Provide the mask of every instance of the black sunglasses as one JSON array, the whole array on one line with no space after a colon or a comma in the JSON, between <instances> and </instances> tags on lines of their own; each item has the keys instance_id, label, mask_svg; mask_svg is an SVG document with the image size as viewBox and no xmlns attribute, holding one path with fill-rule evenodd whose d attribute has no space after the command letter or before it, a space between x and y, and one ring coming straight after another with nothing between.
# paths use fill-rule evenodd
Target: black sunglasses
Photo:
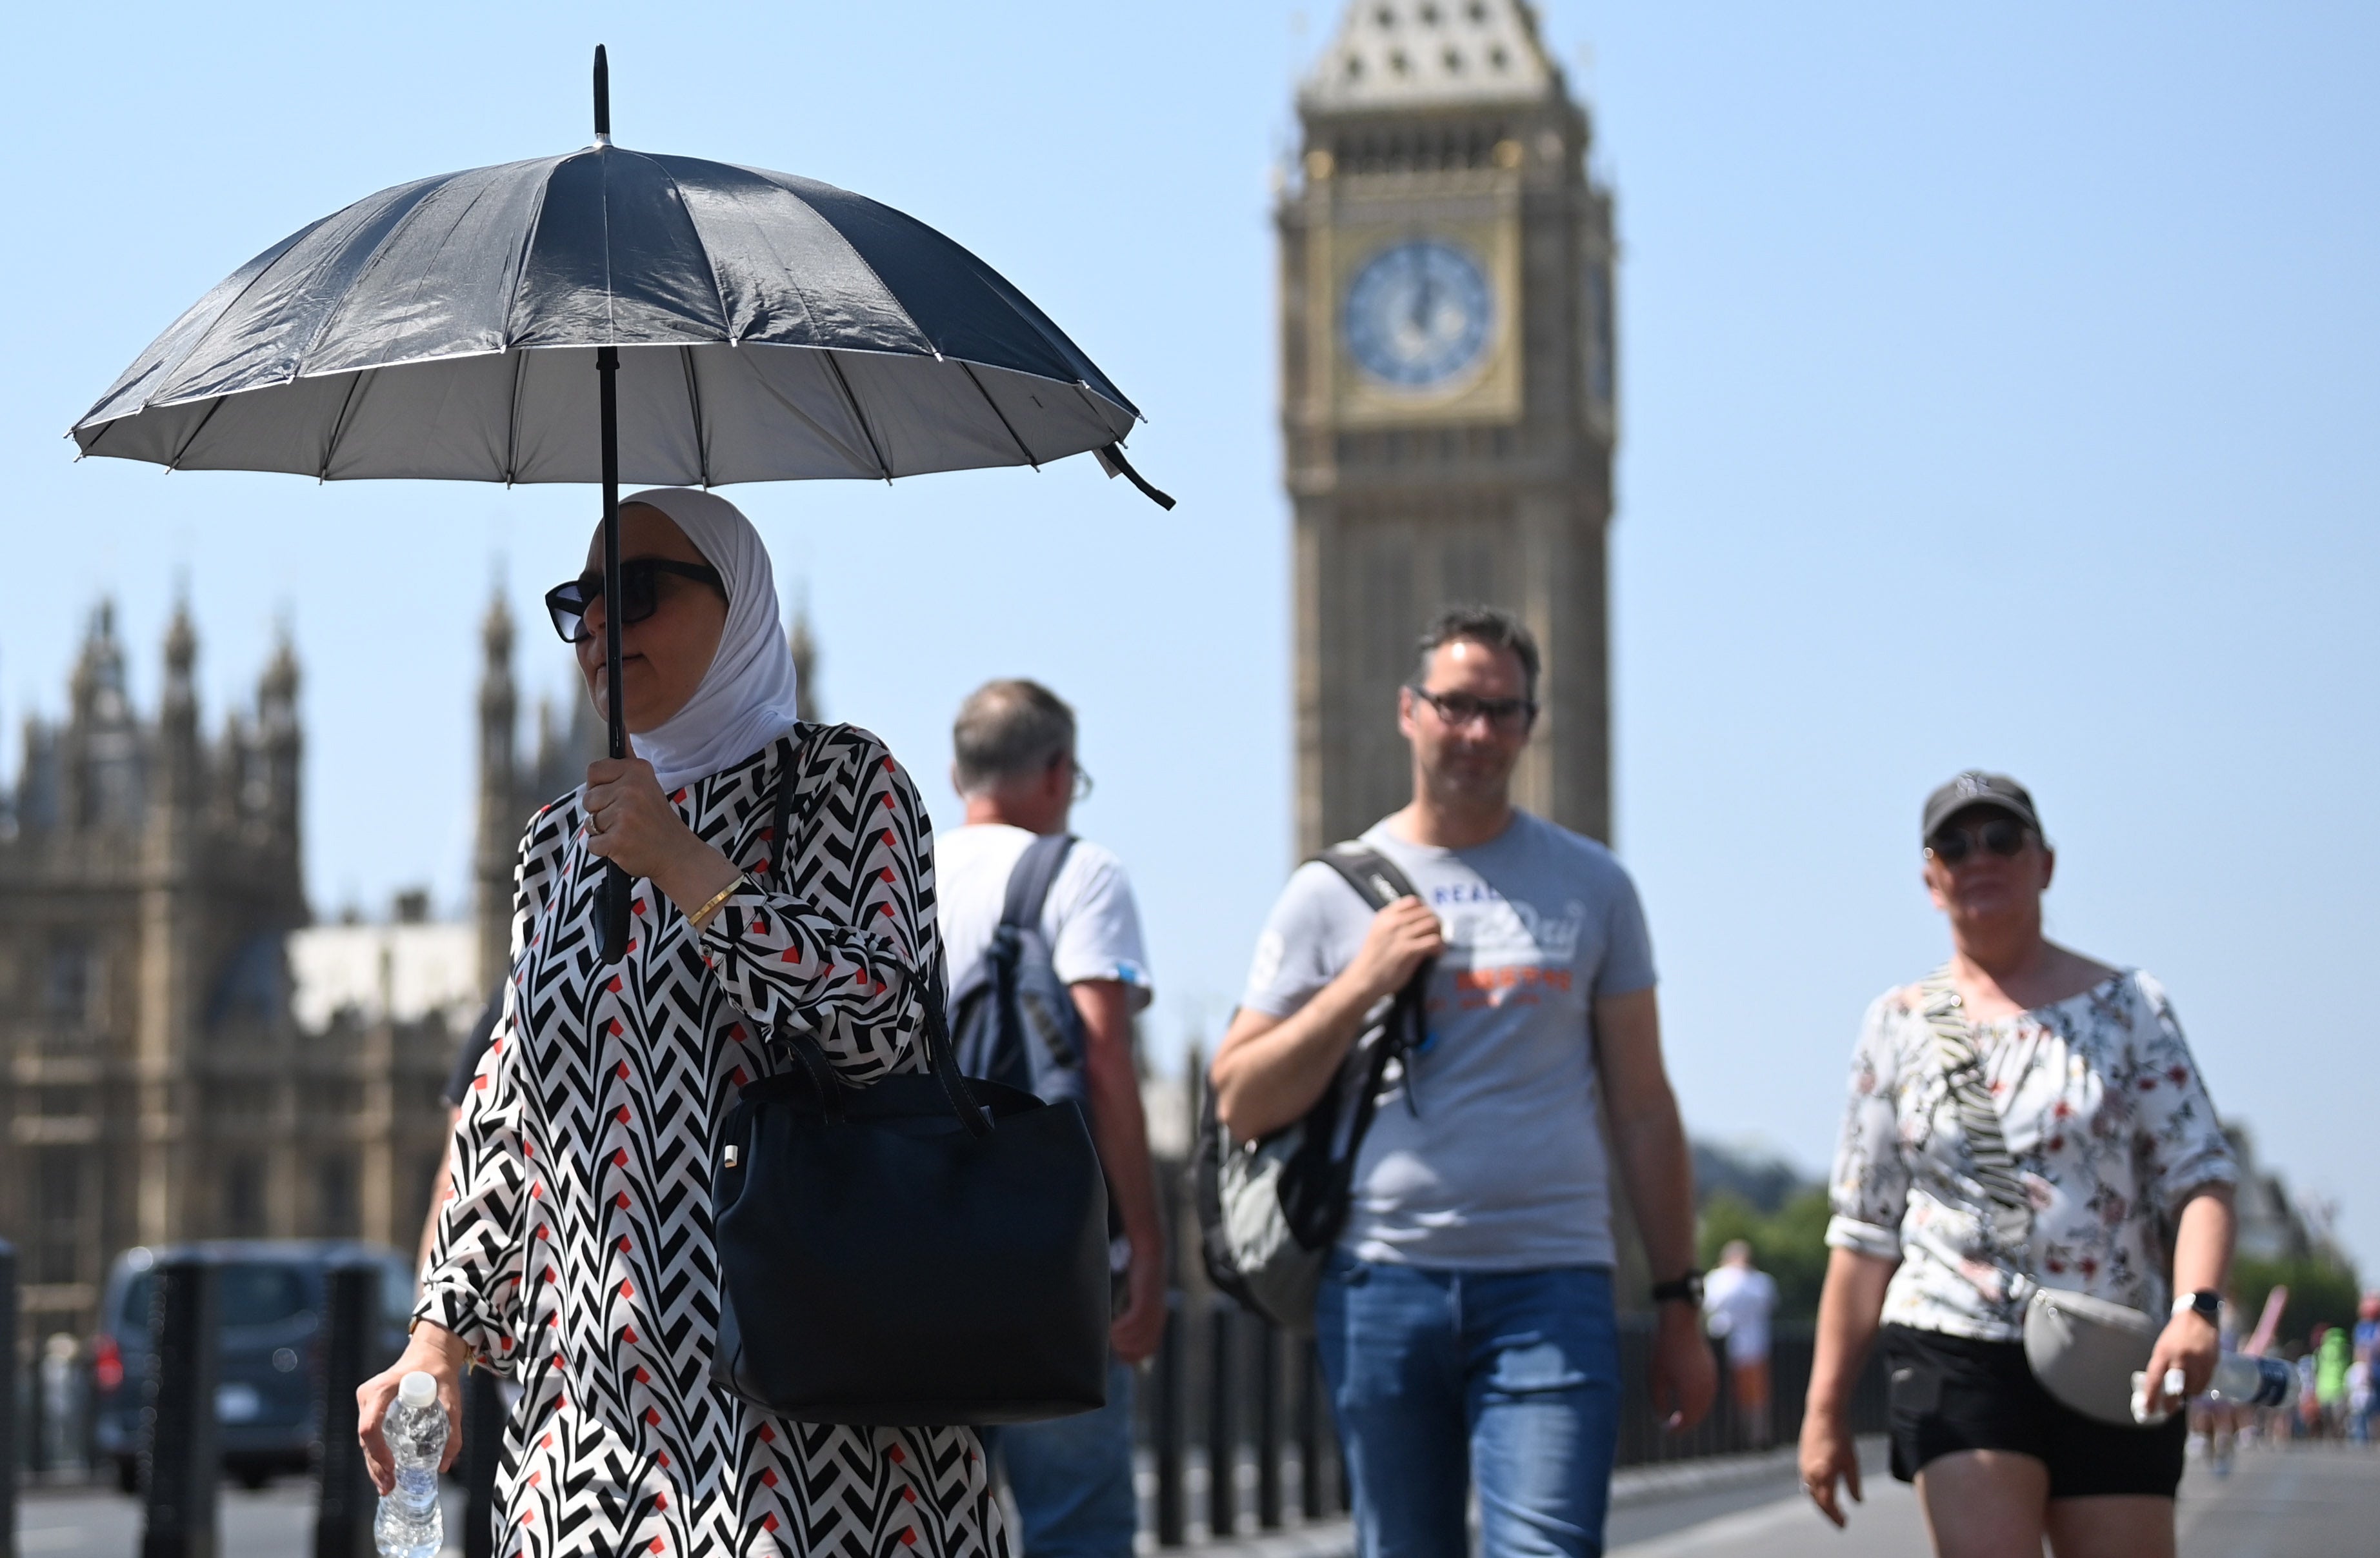
<instances>
[{"instance_id":1,"label":"black sunglasses","mask_svg":"<svg viewBox=\"0 0 2380 1558\"><path fill-rule=\"evenodd\" d=\"M2003 858L2013 858L2024 848L2030 830L2011 819L1998 818L1973 827L1944 827L1932 835L1926 846L1927 856L1948 866L1961 864L1978 848Z\"/></svg>"},{"instance_id":2,"label":"black sunglasses","mask_svg":"<svg viewBox=\"0 0 2380 1558\"><path fill-rule=\"evenodd\" d=\"M1430 705L1448 724L1460 728L1483 716L1494 726L1515 730L1533 723L1538 706L1527 699L1483 699L1463 692L1438 693L1414 683L1407 688L1416 699Z\"/></svg>"},{"instance_id":3,"label":"black sunglasses","mask_svg":"<svg viewBox=\"0 0 2380 1558\"><path fill-rule=\"evenodd\" d=\"M624 561L621 566L622 625L650 618L659 607L657 576L665 573L704 583L726 598L722 576L711 566L657 558L637 558ZM603 574L591 571L548 590L544 598L554 627L565 642L577 643L589 635L583 620L587 610L603 597Z\"/></svg>"}]
</instances>

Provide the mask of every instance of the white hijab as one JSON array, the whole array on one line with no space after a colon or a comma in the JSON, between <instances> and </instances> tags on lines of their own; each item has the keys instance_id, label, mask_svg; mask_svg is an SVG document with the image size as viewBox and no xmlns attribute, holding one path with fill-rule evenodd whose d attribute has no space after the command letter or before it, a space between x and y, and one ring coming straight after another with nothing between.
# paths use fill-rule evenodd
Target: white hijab
<instances>
[{"instance_id":1,"label":"white hijab","mask_svg":"<svg viewBox=\"0 0 2380 1558\"><path fill-rule=\"evenodd\" d=\"M663 724L632 737L635 752L652 763L664 794L722 771L759 750L796 723L796 671L783 625L770 556L755 528L735 505L712 493L692 489L662 488L641 491L623 498L622 504L647 504L668 516L723 579L729 612L713 661L688 703Z\"/></svg>"}]
</instances>

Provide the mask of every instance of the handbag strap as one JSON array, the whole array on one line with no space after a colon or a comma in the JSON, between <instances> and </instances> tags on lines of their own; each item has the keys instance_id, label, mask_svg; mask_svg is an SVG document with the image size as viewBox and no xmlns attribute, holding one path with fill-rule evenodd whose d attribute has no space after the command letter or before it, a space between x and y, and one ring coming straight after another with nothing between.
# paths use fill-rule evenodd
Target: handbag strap
<instances>
[{"instance_id":1,"label":"handbag strap","mask_svg":"<svg viewBox=\"0 0 2380 1558\"><path fill-rule=\"evenodd\" d=\"M994 1127L990 1116L976 1100L958 1069L946 1016L946 992L941 954L938 943L929 978L920 994L928 1064L962 1126L977 1140L990 1135ZM804 723L787 737L773 797L770 861L771 874L783 882L802 753L813 727ZM843 1083L813 1035L780 1023L777 1032L808 1072L831 1123L844 1119ZM916 973L894 959L894 979L906 986L917 983ZM803 821L807 823L810 809L805 808Z\"/></svg>"},{"instance_id":2,"label":"handbag strap","mask_svg":"<svg viewBox=\"0 0 2380 1558\"><path fill-rule=\"evenodd\" d=\"M1960 1117L1976 1177L1991 1204L1987 1221L1995 1243L2007 1254L2024 1250L2033 1211L2014 1159L2007 1147L2003 1123L1993 1102L1982 1061L1952 980L1950 965L1946 964L1928 976L1920 986L1934 1056L1943 1072L1949 1096Z\"/></svg>"}]
</instances>

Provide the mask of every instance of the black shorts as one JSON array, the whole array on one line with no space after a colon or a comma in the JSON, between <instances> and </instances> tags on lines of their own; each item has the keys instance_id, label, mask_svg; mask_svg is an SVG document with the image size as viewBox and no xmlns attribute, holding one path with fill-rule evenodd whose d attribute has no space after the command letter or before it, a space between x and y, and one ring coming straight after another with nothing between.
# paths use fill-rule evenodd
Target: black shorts
<instances>
[{"instance_id":1,"label":"black shorts","mask_svg":"<svg viewBox=\"0 0 2380 1558\"><path fill-rule=\"evenodd\" d=\"M2183 1470L2188 1424L2180 1413L2155 1428L2115 1427L2087 1418L2050 1397L2032 1374L2021 1344L1981 1341L1888 1324L1880 1336L1888 1380L1892 1475L1906 1482L1935 1458L1962 1451L1985 1449L2022 1454L2042 1461L2049 1471L2051 1499L2104 1495L2174 1496Z\"/></svg>"}]
</instances>

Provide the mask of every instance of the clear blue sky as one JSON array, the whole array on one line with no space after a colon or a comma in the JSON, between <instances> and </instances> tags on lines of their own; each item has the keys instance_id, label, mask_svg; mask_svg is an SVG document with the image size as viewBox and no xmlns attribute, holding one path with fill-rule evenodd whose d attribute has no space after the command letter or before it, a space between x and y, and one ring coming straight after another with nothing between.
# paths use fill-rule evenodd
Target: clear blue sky
<instances>
[{"instance_id":1,"label":"clear blue sky","mask_svg":"<svg viewBox=\"0 0 2380 1558\"><path fill-rule=\"evenodd\" d=\"M1614 543L1620 838L1653 915L1676 1079L1693 1128L1824 1162L1861 1006L1938 957L1942 933L1916 888L1915 808L1925 788L1962 765L2005 766L2033 785L2062 854L2054 931L2095 955L2155 968L2172 989L2220 1101L2302 1187L2338 1198L2351 1243L2380 1260L2374 1027L2375 687L2380 276L2380 13L2364 6L1758 6L1552 2L1547 30L1599 125L1596 164L1620 202L1624 436ZM310 888L322 913L422 881L460 907L469 832L477 622L500 576L521 621L525 684L563 692L566 662L534 614L537 592L577 567L592 505L585 491L346 483L70 463L61 432L146 342L212 281L298 225L400 178L583 144L590 45L610 43L622 142L797 171L877 196L953 233L1037 298L1152 416L1134 452L1184 505L1165 517L1080 460L1043 472L735 489L815 611L828 710L885 733L946 810L947 718L967 688L994 673L1039 676L1077 702L1099 792L1078 820L1133 866L1165 996L1152 1027L1161 1054L1218 1026L1289 857L1285 506L1277 483L1268 175L1290 141L1292 81L1338 12L1250 2L1193 5L48 6L15 24L0 157L18 215L0 259L11 331L0 383L0 450L15 496L0 591L0 722L55 712L88 606L116 597L145 707L177 577L199 615L209 720L247 699L284 617L306 663Z\"/></svg>"}]
</instances>

